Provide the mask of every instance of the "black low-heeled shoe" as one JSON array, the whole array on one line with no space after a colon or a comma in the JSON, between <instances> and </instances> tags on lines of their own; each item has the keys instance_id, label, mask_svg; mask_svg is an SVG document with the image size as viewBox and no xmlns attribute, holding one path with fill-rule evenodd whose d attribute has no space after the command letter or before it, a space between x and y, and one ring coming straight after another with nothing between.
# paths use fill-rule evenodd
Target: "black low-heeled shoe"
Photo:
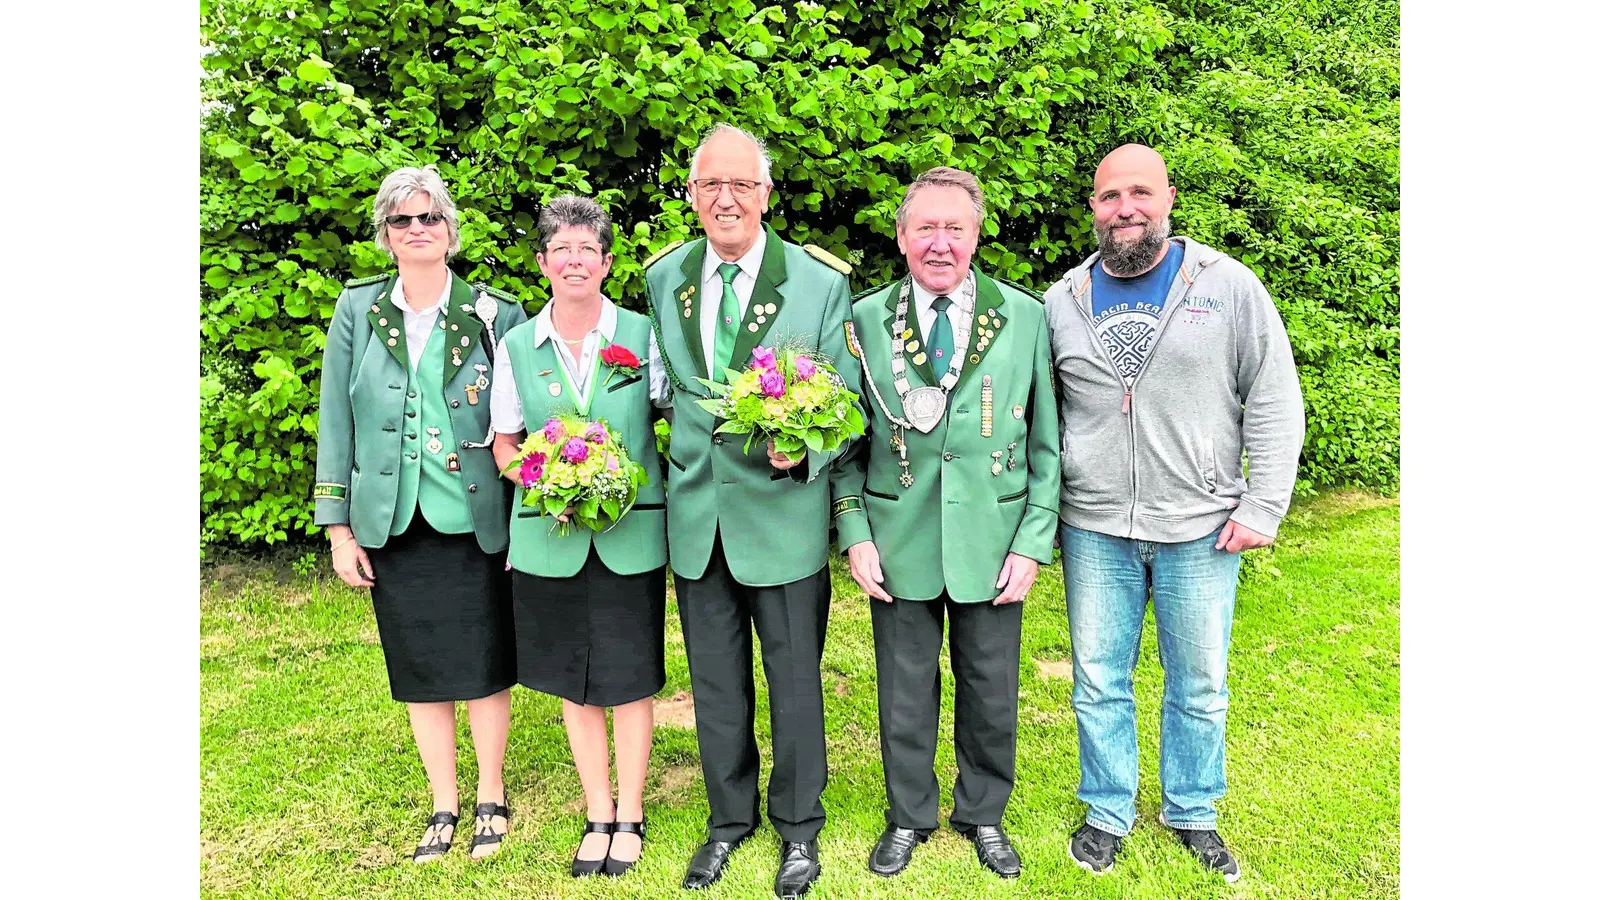
<instances>
[{"instance_id":1,"label":"black low-heeled shoe","mask_svg":"<svg viewBox=\"0 0 1600 900\"><path fill-rule=\"evenodd\" d=\"M424 835L432 834L432 838L417 846L412 857L413 862L424 863L443 857L451 848L455 829L459 821L459 815L445 811L435 811L428 821L428 829ZM452 840L442 840L442 826L450 826Z\"/></svg>"},{"instance_id":2,"label":"black low-heeled shoe","mask_svg":"<svg viewBox=\"0 0 1600 900\"><path fill-rule=\"evenodd\" d=\"M642 856L644 842L646 834L645 822L642 818L637 822L627 822L619 821L614 824L613 834L627 833L638 835L640 842L640 852L638 857L631 861L624 861L611 856L609 850L604 861L603 874L614 877L620 876L627 872Z\"/></svg>"},{"instance_id":3,"label":"black low-heeled shoe","mask_svg":"<svg viewBox=\"0 0 1600 900\"><path fill-rule=\"evenodd\" d=\"M579 849L575 851L570 874L575 878L589 876L600 873L604 867L609 856L609 840L606 856L593 860L581 860L577 855L581 850L583 837L590 833L596 833L610 835L614 832L617 822L603 822L587 821L583 834L580 838Z\"/></svg>"},{"instance_id":4,"label":"black low-heeled shoe","mask_svg":"<svg viewBox=\"0 0 1600 900\"><path fill-rule=\"evenodd\" d=\"M469 857L479 846L498 845L509 831L512 813L509 803L509 794L507 790L502 794L505 800L504 804L480 803L475 807L475 830L469 848ZM506 825L506 832L498 833L489 830L492 820L496 816L504 818ZM475 859L487 859L499 851L497 846L494 851L480 856L471 856Z\"/></svg>"}]
</instances>

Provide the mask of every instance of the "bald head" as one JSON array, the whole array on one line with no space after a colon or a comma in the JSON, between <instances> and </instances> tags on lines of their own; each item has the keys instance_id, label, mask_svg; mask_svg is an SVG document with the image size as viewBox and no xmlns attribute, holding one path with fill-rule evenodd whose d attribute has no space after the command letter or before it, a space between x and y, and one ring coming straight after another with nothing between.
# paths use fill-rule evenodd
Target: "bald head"
<instances>
[{"instance_id":1,"label":"bald head","mask_svg":"<svg viewBox=\"0 0 1600 900\"><path fill-rule=\"evenodd\" d=\"M1104 182L1132 179L1164 192L1169 186L1166 164L1164 158L1156 151L1144 145L1130 143L1118 147L1105 156L1097 166L1094 187L1096 195L1100 193Z\"/></svg>"},{"instance_id":2,"label":"bald head","mask_svg":"<svg viewBox=\"0 0 1600 900\"><path fill-rule=\"evenodd\" d=\"M1154 149L1138 144L1124 144L1105 156L1096 169L1093 195L1089 201L1094 215L1094 226L1105 269L1113 275L1129 277L1148 271L1164 256L1169 232L1169 215L1177 192L1169 183L1164 159Z\"/></svg>"}]
</instances>

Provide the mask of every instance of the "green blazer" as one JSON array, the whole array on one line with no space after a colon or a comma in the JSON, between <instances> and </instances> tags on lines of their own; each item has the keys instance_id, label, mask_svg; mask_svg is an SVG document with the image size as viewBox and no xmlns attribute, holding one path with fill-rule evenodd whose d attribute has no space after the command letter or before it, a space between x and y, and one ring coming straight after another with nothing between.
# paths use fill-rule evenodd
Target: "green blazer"
<instances>
[{"instance_id":1,"label":"green blazer","mask_svg":"<svg viewBox=\"0 0 1600 900\"><path fill-rule=\"evenodd\" d=\"M410 367L403 323L396 338L385 337L403 319L389 298L397 276L393 274L349 281L338 300L326 340L320 391L314 521L318 526L349 524L360 547L383 547L388 538L399 491L401 437ZM466 388L476 382L481 370L492 379L493 367L484 348L485 326L474 310L477 293L467 281L456 274L446 309L440 312L440 321L460 352L444 361L444 383L437 386L450 408L450 423L458 442L460 473L480 548L489 553L507 549L510 484L498 475L490 447L467 447L489 437L489 391L478 392L474 405ZM507 295L493 290L496 307L493 341L528 318L520 303Z\"/></svg>"},{"instance_id":2,"label":"green blazer","mask_svg":"<svg viewBox=\"0 0 1600 900\"><path fill-rule=\"evenodd\" d=\"M702 238L672 248L647 264L646 279L658 347L674 388L667 510L671 569L681 577L702 578L719 528L730 572L737 582L751 586L772 586L790 583L815 573L827 564L830 488L823 475L848 444L831 453L808 453L804 463L785 473L771 467L763 441L743 452L745 435L712 435L720 422L693 401L711 395L697 377L707 377L699 317L715 314L719 298L704 298L700 280L708 241ZM851 390L860 393L860 368L846 348L844 328L849 308L848 266L820 249L783 242L769 226L763 260L733 354L733 368L744 368L754 347L788 340L808 345L833 362Z\"/></svg>"},{"instance_id":3,"label":"green blazer","mask_svg":"<svg viewBox=\"0 0 1600 900\"><path fill-rule=\"evenodd\" d=\"M629 349L645 364L631 376L620 376L603 364L593 375L596 380L588 413L589 420L603 419L621 434L630 459L643 466L651 481L639 489L633 509L610 529L598 533L577 526L564 536L553 531L554 520L520 504L525 490L518 484L514 491L509 562L518 571L553 579L576 576L587 559L591 543L609 571L628 576L661 568L667 561L663 464L654 437L655 409L651 402L647 359L650 331L648 317L620 308L613 343ZM569 395L551 396L550 385L561 380L554 338L535 345L533 321L513 329L505 338L505 352L509 354L527 431L538 430L551 415L572 411L576 402Z\"/></svg>"},{"instance_id":4,"label":"green blazer","mask_svg":"<svg viewBox=\"0 0 1600 900\"><path fill-rule=\"evenodd\" d=\"M1048 564L1052 558L1061 490L1058 425L1048 327L1039 297L978 273L972 336L960 379L950 393L943 421L928 434L904 428L912 486L902 486L898 452L889 446L893 426L868 388L868 440L839 465L834 508L841 550L870 539L878 547L886 592L900 600L932 600L947 590L955 602L987 602L998 595L995 584L1009 552ZM901 280L859 296L852 306L853 352L861 352L888 409L904 420L890 369L892 329ZM936 384L928 364L915 365L906 353L907 377L911 387ZM992 434L983 437L983 377L991 378ZM995 332L985 351L977 350L979 328ZM914 310L908 314L909 328L919 331Z\"/></svg>"}]
</instances>

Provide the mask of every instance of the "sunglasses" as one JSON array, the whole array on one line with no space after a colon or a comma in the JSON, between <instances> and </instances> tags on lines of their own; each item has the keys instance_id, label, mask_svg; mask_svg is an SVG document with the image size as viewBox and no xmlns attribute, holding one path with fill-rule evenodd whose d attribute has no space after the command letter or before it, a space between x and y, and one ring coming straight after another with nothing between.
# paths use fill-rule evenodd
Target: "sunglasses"
<instances>
[{"instance_id":1,"label":"sunglasses","mask_svg":"<svg viewBox=\"0 0 1600 900\"><path fill-rule=\"evenodd\" d=\"M389 227L400 228L408 228L413 219L419 220L424 226L434 226L444 221L444 215L432 211L415 216L402 214L389 215L384 218Z\"/></svg>"}]
</instances>

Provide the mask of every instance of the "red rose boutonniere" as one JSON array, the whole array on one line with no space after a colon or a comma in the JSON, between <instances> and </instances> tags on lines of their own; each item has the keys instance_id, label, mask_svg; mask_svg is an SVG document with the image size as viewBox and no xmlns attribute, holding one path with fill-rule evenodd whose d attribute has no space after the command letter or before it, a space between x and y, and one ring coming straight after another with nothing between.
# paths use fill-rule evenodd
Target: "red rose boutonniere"
<instances>
[{"instance_id":1,"label":"red rose boutonniere","mask_svg":"<svg viewBox=\"0 0 1600 900\"><path fill-rule=\"evenodd\" d=\"M631 350L619 344L610 344L601 351L601 361L605 364L614 372L623 376L629 376L635 373L641 366L640 360Z\"/></svg>"}]
</instances>

